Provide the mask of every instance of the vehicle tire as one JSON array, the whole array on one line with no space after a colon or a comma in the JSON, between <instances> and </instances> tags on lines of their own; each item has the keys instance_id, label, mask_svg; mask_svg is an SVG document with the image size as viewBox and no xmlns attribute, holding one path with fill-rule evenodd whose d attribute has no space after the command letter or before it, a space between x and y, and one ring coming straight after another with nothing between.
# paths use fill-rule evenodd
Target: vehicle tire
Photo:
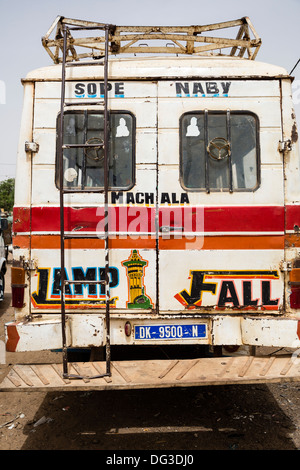
<instances>
[{"instance_id":1,"label":"vehicle tire","mask_svg":"<svg viewBox=\"0 0 300 470\"><path fill-rule=\"evenodd\" d=\"M2 286L2 288L0 285L0 300L3 300L4 299L5 285L5 276L3 272L1 270L0 274L0 278Z\"/></svg>"}]
</instances>

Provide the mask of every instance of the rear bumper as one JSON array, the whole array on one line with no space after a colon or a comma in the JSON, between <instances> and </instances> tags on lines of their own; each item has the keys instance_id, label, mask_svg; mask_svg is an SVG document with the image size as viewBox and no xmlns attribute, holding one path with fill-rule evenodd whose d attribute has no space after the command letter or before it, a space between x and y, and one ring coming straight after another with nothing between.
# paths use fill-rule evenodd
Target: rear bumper
<instances>
[{"instance_id":1,"label":"rear bumper","mask_svg":"<svg viewBox=\"0 0 300 470\"><path fill-rule=\"evenodd\" d=\"M239 345L300 348L300 320L296 318L229 316L223 315L211 317L186 317L179 316L157 317L143 315L134 317L120 316L116 318L112 317L110 324L110 344L116 345L190 344L229 345ZM61 322L59 317L48 319L50 317L26 322L13 322L5 324L6 340L6 350L12 352L19 352L58 349L62 347L62 335ZM105 319L103 315L93 314L77 314L68 316L66 322L66 347L99 347L105 345L106 337ZM169 336L161 338L155 337L150 338L147 334L139 337L135 337L136 326L148 327L150 325L173 327L179 325L203 325L205 334L195 337L182 338ZM129 334L125 332L125 323L129 324Z\"/></svg>"},{"instance_id":2,"label":"rear bumper","mask_svg":"<svg viewBox=\"0 0 300 470\"><path fill-rule=\"evenodd\" d=\"M72 379L63 377L62 364L40 364L32 365L26 364L13 366L0 385L0 391L22 391L37 390L48 391L106 390L113 389L118 390L191 386L233 384L242 384L275 382L285 382L298 381L300 377L300 360L297 356L279 357L232 357L173 360L121 361L111 363L111 376L102 376L105 372L105 362L69 363L68 368L69 373L74 375Z\"/></svg>"}]
</instances>

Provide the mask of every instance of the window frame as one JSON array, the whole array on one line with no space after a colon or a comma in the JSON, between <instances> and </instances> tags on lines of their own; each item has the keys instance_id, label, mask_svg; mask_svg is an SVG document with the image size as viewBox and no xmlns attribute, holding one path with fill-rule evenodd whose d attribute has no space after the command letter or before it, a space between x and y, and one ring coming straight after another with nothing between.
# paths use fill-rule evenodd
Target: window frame
<instances>
[{"instance_id":1,"label":"window frame","mask_svg":"<svg viewBox=\"0 0 300 470\"><path fill-rule=\"evenodd\" d=\"M187 111L180 116L179 123L179 181L182 188L187 192L206 192L208 195L210 192L217 193L227 193L247 192L252 193L258 190L261 185L261 161L260 138L260 121L258 116L254 112L247 110L233 110L229 109L223 110L214 110L204 109L206 110ZM257 181L256 186L250 189L246 188L230 188L211 189L207 180L207 168L209 156L205 147L205 159L204 166L206 187L200 188L189 188L185 186L183 179L183 137L182 133L183 125L183 119L188 115L195 116L202 115L204 119L204 127L205 125L205 119L210 115L221 115L228 116L228 112L231 115L244 115L251 116L255 119L256 127L256 159ZM230 165L229 171L232 175L232 165ZM207 135L207 128L205 131L205 139ZM228 132L231 134L230 127ZM231 143L229 137L229 142Z\"/></svg>"},{"instance_id":2,"label":"window frame","mask_svg":"<svg viewBox=\"0 0 300 470\"><path fill-rule=\"evenodd\" d=\"M136 182L136 118L134 114L130 111L126 110L108 110L108 120L110 126L110 115L115 114L126 114L132 117L132 170L131 176L132 178L131 183L128 187L114 186L108 186L108 191L129 191L135 186ZM59 145L59 129L61 112L59 112L56 119L56 146L55 169L55 176L54 174L56 188L60 190L59 177L59 154L58 149ZM64 111L64 115L69 114L82 114L86 111L90 114L104 114L104 109L98 110L91 108L82 108L80 109L72 110L72 109ZM69 188L64 185L62 189L73 189L77 192L85 192L88 190L89 192L98 191L104 190L104 186L93 186L89 187L85 185L83 189L80 185ZM111 135L109 132L109 136ZM109 159L109 153L108 156Z\"/></svg>"}]
</instances>

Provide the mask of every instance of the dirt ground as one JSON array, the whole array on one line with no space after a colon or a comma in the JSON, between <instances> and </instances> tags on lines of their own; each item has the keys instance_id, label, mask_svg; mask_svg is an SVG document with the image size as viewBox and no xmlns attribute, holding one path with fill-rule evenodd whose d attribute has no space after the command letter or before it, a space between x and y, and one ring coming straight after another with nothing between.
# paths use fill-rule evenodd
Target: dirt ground
<instances>
[{"instance_id":1,"label":"dirt ground","mask_svg":"<svg viewBox=\"0 0 300 470\"><path fill-rule=\"evenodd\" d=\"M300 381L288 384L207 386L201 387L148 390L84 392L0 392L0 450L94 450L113 451L115 455L122 451L140 451L144 450L176 452L180 451L215 450L300 450ZM42 362L61 361L59 353L20 354L6 353L6 364L0 365L0 382L7 371L10 363L35 361ZM6 297L0 307L0 340L4 341L4 323L13 319L10 290L10 272L6 277Z\"/></svg>"}]
</instances>

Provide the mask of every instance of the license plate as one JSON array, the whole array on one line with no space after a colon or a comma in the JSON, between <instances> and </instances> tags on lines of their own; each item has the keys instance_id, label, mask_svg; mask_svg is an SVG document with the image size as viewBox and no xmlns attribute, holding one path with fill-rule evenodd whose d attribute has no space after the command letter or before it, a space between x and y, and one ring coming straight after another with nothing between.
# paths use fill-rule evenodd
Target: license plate
<instances>
[{"instance_id":1,"label":"license plate","mask_svg":"<svg viewBox=\"0 0 300 470\"><path fill-rule=\"evenodd\" d=\"M182 339L205 338L207 334L206 331L206 324L191 324L175 325L152 325L151 326L141 325L135 326L135 339L140 340L161 340Z\"/></svg>"}]
</instances>

